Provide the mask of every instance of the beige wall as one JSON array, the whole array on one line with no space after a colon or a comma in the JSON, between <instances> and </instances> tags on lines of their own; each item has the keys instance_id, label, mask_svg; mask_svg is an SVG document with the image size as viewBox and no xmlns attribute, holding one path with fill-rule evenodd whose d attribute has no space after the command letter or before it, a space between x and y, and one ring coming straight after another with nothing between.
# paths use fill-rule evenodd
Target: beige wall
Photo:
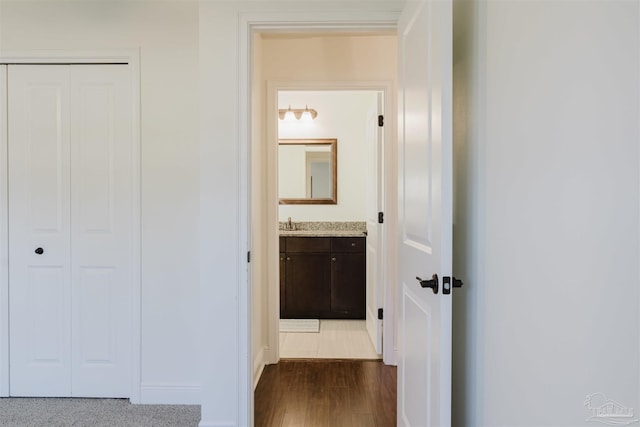
<instances>
[{"instance_id":1,"label":"beige wall","mask_svg":"<svg viewBox=\"0 0 640 427\"><path fill-rule=\"evenodd\" d=\"M388 59L396 56L396 38L395 34L379 35L305 35L273 35L263 34L262 73L264 80L301 81L396 81L396 63Z\"/></svg>"},{"instance_id":2,"label":"beige wall","mask_svg":"<svg viewBox=\"0 0 640 427\"><path fill-rule=\"evenodd\" d=\"M251 223L253 228L252 243L253 260L251 272L253 296L253 345L254 377L258 378L263 362L264 352L267 348L268 332L267 311L268 303L268 294L265 282L268 273L266 253L267 249L266 235L263 231L267 226L267 217L266 213L267 197L266 191L253 191L252 196L252 213ZM252 114L253 135L252 144L252 179L251 184L253 188L261 188L267 174L266 163L267 159L265 145L261 143L266 135L264 116L264 98L260 90L254 90L251 95L253 109ZM253 39L253 49L254 57L257 61L253 71L253 87L261 87L263 79L263 69L259 61L263 54L263 45L261 36L257 35Z\"/></svg>"}]
</instances>

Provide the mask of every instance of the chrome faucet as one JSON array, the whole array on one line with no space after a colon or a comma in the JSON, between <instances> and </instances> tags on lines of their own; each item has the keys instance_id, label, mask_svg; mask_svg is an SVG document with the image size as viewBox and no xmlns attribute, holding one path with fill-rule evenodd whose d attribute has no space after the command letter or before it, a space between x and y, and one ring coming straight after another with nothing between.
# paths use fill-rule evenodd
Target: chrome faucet
<instances>
[{"instance_id":1,"label":"chrome faucet","mask_svg":"<svg viewBox=\"0 0 640 427\"><path fill-rule=\"evenodd\" d=\"M288 220L285 228L292 231L295 230L295 226L294 223L292 223L291 217L288 217Z\"/></svg>"}]
</instances>

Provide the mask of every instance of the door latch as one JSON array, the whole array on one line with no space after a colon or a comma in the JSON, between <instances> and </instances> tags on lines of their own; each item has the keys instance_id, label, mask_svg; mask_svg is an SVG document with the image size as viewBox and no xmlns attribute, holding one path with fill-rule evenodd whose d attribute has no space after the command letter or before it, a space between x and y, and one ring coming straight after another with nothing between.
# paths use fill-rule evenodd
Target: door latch
<instances>
[{"instance_id":1,"label":"door latch","mask_svg":"<svg viewBox=\"0 0 640 427\"><path fill-rule=\"evenodd\" d=\"M444 276L443 279L443 294L447 295L451 293L451 281L453 278L453 288L459 288L463 286L463 282L460 280L454 277Z\"/></svg>"}]
</instances>

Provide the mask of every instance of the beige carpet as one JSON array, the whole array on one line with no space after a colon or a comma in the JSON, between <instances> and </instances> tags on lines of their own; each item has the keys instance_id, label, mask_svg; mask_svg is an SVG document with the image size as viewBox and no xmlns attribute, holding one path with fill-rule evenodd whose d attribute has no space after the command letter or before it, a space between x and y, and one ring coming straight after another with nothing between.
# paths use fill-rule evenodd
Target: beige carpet
<instances>
[{"instance_id":1,"label":"beige carpet","mask_svg":"<svg viewBox=\"0 0 640 427\"><path fill-rule=\"evenodd\" d=\"M131 405L127 399L91 399L69 398L0 398L0 426L21 427L158 427L194 427L198 425L200 418L200 405Z\"/></svg>"}]
</instances>

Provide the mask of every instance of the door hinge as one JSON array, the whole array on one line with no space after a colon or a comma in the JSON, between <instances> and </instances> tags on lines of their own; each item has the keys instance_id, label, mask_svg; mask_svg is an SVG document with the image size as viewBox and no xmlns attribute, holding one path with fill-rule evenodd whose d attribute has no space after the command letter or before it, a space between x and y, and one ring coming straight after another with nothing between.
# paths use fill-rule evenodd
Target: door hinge
<instances>
[{"instance_id":1,"label":"door hinge","mask_svg":"<svg viewBox=\"0 0 640 427\"><path fill-rule=\"evenodd\" d=\"M378 308L378 318L379 320L383 320L383 308Z\"/></svg>"},{"instance_id":2,"label":"door hinge","mask_svg":"<svg viewBox=\"0 0 640 427\"><path fill-rule=\"evenodd\" d=\"M250 263L251 261L251 251L248 251L247 254L247 263Z\"/></svg>"},{"instance_id":3,"label":"door hinge","mask_svg":"<svg viewBox=\"0 0 640 427\"><path fill-rule=\"evenodd\" d=\"M383 222L384 224L384 214L383 212L379 212L378 215L378 223L382 224Z\"/></svg>"},{"instance_id":4,"label":"door hinge","mask_svg":"<svg viewBox=\"0 0 640 427\"><path fill-rule=\"evenodd\" d=\"M384 117L383 115L379 115L378 118L378 125L379 127L383 127L384 125Z\"/></svg>"}]
</instances>

